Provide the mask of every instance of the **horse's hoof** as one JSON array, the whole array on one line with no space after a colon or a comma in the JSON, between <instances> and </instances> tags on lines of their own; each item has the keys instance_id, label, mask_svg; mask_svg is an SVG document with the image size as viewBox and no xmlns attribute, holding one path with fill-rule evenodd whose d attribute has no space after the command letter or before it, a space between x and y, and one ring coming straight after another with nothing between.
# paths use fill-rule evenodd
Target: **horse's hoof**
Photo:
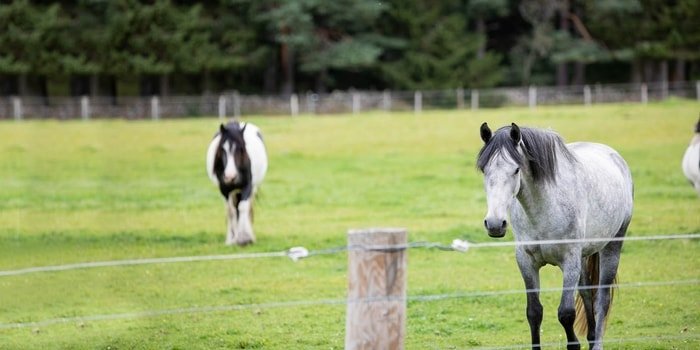
<instances>
[{"instance_id":1,"label":"horse's hoof","mask_svg":"<svg viewBox=\"0 0 700 350\"><path fill-rule=\"evenodd\" d=\"M252 245L255 242L252 240L241 240L236 242L237 245L242 247L246 246L250 244Z\"/></svg>"}]
</instances>

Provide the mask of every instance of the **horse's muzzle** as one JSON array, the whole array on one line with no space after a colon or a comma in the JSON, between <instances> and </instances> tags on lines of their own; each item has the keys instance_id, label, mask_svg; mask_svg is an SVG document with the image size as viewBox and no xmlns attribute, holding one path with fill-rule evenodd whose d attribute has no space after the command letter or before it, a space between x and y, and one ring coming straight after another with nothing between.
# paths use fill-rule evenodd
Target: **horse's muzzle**
<instances>
[{"instance_id":1,"label":"horse's muzzle","mask_svg":"<svg viewBox=\"0 0 700 350\"><path fill-rule=\"evenodd\" d=\"M484 224L489 236L495 238L501 238L505 236L506 232L507 224L507 220L485 219Z\"/></svg>"}]
</instances>

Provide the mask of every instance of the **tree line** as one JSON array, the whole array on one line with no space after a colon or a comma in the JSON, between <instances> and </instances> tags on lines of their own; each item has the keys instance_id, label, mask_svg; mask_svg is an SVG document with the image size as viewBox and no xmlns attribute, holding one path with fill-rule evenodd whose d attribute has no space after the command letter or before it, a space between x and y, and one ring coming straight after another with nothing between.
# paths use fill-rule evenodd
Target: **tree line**
<instances>
[{"instance_id":1,"label":"tree line","mask_svg":"<svg viewBox=\"0 0 700 350\"><path fill-rule=\"evenodd\" d=\"M506 85L577 85L596 82L675 82L700 78L700 1L694 0L239 0L197 1L156 0L152 1L118 0L38 1L19 0L0 3L0 94L5 95L108 95L199 94L235 89L245 93L286 94L309 91L324 92L336 89L409 89L482 88Z\"/></svg>"}]
</instances>

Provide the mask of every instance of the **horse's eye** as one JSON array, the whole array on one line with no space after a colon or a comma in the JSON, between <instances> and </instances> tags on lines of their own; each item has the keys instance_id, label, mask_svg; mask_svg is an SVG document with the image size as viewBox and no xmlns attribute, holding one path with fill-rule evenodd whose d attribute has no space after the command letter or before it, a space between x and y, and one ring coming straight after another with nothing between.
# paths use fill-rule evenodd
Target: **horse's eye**
<instances>
[{"instance_id":1,"label":"horse's eye","mask_svg":"<svg viewBox=\"0 0 700 350\"><path fill-rule=\"evenodd\" d=\"M514 171L514 175L517 175L519 173L520 169L521 168L516 168L515 173Z\"/></svg>"}]
</instances>

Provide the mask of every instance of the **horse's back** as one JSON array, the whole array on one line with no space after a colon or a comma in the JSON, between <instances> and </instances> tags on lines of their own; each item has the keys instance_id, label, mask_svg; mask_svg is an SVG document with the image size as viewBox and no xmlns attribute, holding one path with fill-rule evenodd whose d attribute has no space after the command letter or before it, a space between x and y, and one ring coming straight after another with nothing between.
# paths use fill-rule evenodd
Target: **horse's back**
<instances>
[{"instance_id":1,"label":"horse's back","mask_svg":"<svg viewBox=\"0 0 700 350\"><path fill-rule=\"evenodd\" d=\"M581 167L579 175L581 190L585 195L588 205L586 225L586 237L601 237L614 235L625 222L629 222L632 214L633 200L633 183L630 169L620 154L609 146L597 143L581 142L575 142L567 145L577 159Z\"/></svg>"},{"instance_id":2,"label":"horse's back","mask_svg":"<svg viewBox=\"0 0 700 350\"><path fill-rule=\"evenodd\" d=\"M683 159L682 163L682 167L684 174L689 181L700 195L700 143L696 143L690 145L686 150Z\"/></svg>"},{"instance_id":3,"label":"horse's back","mask_svg":"<svg viewBox=\"0 0 700 350\"><path fill-rule=\"evenodd\" d=\"M268 165L268 160L265 146L261 131L256 125L249 123L241 123L241 126L245 125L244 136L246 147L251 163L252 179L254 186L259 186L262 182L266 173Z\"/></svg>"},{"instance_id":4,"label":"horse's back","mask_svg":"<svg viewBox=\"0 0 700 350\"><path fill-rule=\"evenodd\" d=\"M214 170L214 165L217 152L217 148L219 144L221 137L220 133L217 132L212 139L209 144L207 149L206 162L206 171L210 179L217 187L219 183L216 174Z\"/></svg>"}]
</instances>

